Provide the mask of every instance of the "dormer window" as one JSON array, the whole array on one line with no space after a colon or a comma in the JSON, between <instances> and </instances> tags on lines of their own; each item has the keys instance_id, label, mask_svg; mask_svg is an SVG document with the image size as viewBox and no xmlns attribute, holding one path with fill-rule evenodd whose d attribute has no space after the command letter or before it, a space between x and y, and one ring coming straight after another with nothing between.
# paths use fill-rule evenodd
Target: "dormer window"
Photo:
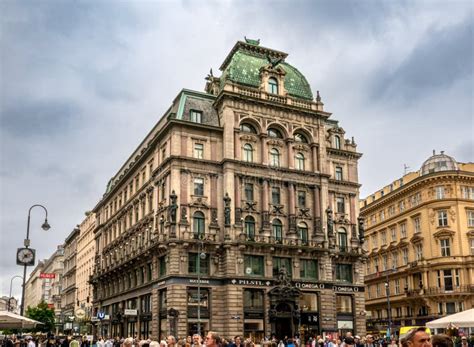
<instances>
[{"instance_id":1,"label":"dormer window","mask_svg":"<svg viewBox=\"0 0 474 347\"><path fill-rule=\"evenodd\" d=\"M341 149L341 140L339 136L337 134L334 138L334 144L336 149Z\"/></svg>"},{"instance_id":2,"label":"dormer window","mask_svg":"<svg viewBox=\"0 0 474 347\"><path fill-rule=\"evenodd\" d=\"M296 133L294 136L294 138L295 142L302 143L308 143L308 141L305 135L304 135L300 133Z\"/></svg>"},{"instance_id":3,"label":"dormer window","mask_svg":"<svg viewBox=\"0 0 474 347\"><path fill-rule=\"evenodd\" d=\"M202 112L200 111L195 110L191 110L190 113L190 118L191 122L200 123L202 123Z\"/></svg>"},{"instance_id":4,"label":"dormer window","mask_svg":"<svg viewBox=\"0 0 474 347\"><path fill-rule=\"evenodd\" d=\"M279 94L278 87L278 82L275 78L271 77L268 81L268 92L272 94Z\"/></svg>"}]
</instances>

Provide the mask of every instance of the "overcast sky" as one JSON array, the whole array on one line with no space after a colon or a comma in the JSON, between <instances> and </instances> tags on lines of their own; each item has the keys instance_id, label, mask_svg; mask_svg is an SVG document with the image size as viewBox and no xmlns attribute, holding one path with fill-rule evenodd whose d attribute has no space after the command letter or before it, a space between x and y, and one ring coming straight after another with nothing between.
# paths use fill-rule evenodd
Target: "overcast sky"
<instances>
[{"instance_id":1,"label":"overcast sky","mask_svg":"<svg viewBox=\"0 0 474 347\"><path fill-rule=\"evenodd\" d=\"M472 0L420 1L248 1L53 1L1 0L0 5L1 36L0 105L1 109L0 222L1 295L8 295L11 276L22 274L22 268L15 264L16 249L22 245L26 232L28 209L33 203L47 206L51 228L47 233L39 229L45 214L40 208L32 210L31 243L39 259L49 257L55 249L101 198L107 183L165 111L182 87L203 91L206 75L212 66L215 73L234 44L245 36L261 40L261 45L289 53L287 61L298 68L308 79L314 94L319 90L326 108L345 130L348 138L353 136L363 156L359 163L361 198L404 174L404 163L415 171L436 150L442 150L462 162L474 161L473 146L473 4ZM14 280L13 293L19 296L22 281Z\"/></svg>"}]
</instances>

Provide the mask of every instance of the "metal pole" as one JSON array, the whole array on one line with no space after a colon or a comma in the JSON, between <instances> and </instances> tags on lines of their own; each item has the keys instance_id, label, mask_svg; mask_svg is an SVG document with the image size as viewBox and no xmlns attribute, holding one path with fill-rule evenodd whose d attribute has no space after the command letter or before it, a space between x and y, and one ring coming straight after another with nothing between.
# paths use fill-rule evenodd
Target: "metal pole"
<instances>
[{"instance_id":1,"label":"metal pole","mask_svg":"<svg viewBox=\"0 0 474 347\"><path fill-rule=\"evenodd\" d=\"M197 332L200 337L201 335L201 314L200 316L201 310L200 312L201 304L201 295L200 288L201 290L200 279L200 258L202 250L202 238L199 244L197 258L197 262L198 282L198 295L197 293L198 299L197 317L198 321ZM198 236L201 238L201 235Z\"/></svg>"},{"instance_id":2,"label":"metal pole","mask_svg":"<svg viewBox=\"0 0 474 347\"><path fill-rule=\"evenodd\" d=\"M12 283L15 278L22 278L22 276L16 275L17 276L13 276L11 279L9 294L9 298L8 307L7 311L11 311L11 306L12 290Z\"/></svg>"},{"instance_id":3,"label":"metal pole","mask_svg":"<svg viewBox=\"0 0 474 347\"><path fill-rule=\"evenodd\" d=\"M390 337L391 337L391 309L390 298L389 281L388 272L386 275L386 284L385 282L386 290L387 301L388 311L388 319L387 336Z\"/></svg>"},{"instance_id":4,"label":"metal pole","mask_svg":"<svg viewBox=\"0 0 474 347\"><path fill-rule=\"evenodd\" d=\"M30 245L29 235L30 227L30 220L31 210L35 207L40 207L44 209L46 215L45 220L45 222L42 227L46 230L50 228L47 222L47 218L48 214L47 210L43 205L35 204L30 207L28 213L27 226L27 230L26 237L24 241L24 245L27 249ZM22 285L22 295L21 304L20 315L22 315L23 317L24 312L25 290L26 274L26 270L27 266L25 264L24 266L23 278Z\"/></svg>"}]
</instances>

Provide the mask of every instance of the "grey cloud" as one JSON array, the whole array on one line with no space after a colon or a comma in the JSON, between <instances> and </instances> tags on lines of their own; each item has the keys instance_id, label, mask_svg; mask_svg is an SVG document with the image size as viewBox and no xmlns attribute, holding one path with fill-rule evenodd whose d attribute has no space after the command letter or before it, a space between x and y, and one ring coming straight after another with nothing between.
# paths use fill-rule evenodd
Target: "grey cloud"
<instances>
[{"instance_id":1,"label":"grey cloud","mask_svg":"<svg viewBox=\"0 0 474 347\"><path fill-rule=\"evenodd\" d=\"M473 71L473 18L469 18L458 25L444 29L432 28L425 34L420 44L396 67L383 65L373 74L373 84L371 90L370 99L393 99L400 100L404 102L414 102L418 98L430 95L435 91L444 89L450 86L459 79L472 79Z\"/></svg>"},{"instance_id":2,"label":"grey cloud","mask_svg":"<svg viewBox=\"0 0 474 347\"><path fill-rule=\"evenodd\" d=\"M3 130L15 136L25 136L30 137L44 136L53 137L57 133L73 130L73 126L78 121L81 114L81 107L71 100L65 101L60 100L40 101L16 100L16 102L11 102L7 108L2 110L2 126Z\"/></svg>"}]
</instances>

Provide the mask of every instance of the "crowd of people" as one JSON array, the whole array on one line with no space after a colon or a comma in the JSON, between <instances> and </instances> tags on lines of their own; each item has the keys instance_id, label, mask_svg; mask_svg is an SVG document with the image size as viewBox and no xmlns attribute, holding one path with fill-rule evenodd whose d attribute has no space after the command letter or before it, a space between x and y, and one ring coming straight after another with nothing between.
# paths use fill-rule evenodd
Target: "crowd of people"
<instances>
[{"instance_id":1,"label":"crowd of people","mask_svg":"<svg viewBox=\"0 0 474 347\"><path fill-rule=\"evenodd\" d=\"M3 347L254 347L258 345L262 347L474 347L474 335L469 340L465 335L457 339L443 334L429 335L426 328L420 327L409 331L398 339L375 338L369 334L363 337L349 333L344 336L311 336L303 343L298 336L291 338L286 337L279 340L274 337L266 338L262 341L254 341L250 338L244 339L240 336L229 339L224 338L215 332L209 331L204 339L198 334L179 339L171 335L160 340L140 340L136 337L122 338L118 337L109 339L100 338L96 341L91 341L84 336L80 337L68 336L62 339L49 335L44 338L35 338L28 336L19 339L15 335L6 338L2 343Z\"/></svg>"}]
</instances>

